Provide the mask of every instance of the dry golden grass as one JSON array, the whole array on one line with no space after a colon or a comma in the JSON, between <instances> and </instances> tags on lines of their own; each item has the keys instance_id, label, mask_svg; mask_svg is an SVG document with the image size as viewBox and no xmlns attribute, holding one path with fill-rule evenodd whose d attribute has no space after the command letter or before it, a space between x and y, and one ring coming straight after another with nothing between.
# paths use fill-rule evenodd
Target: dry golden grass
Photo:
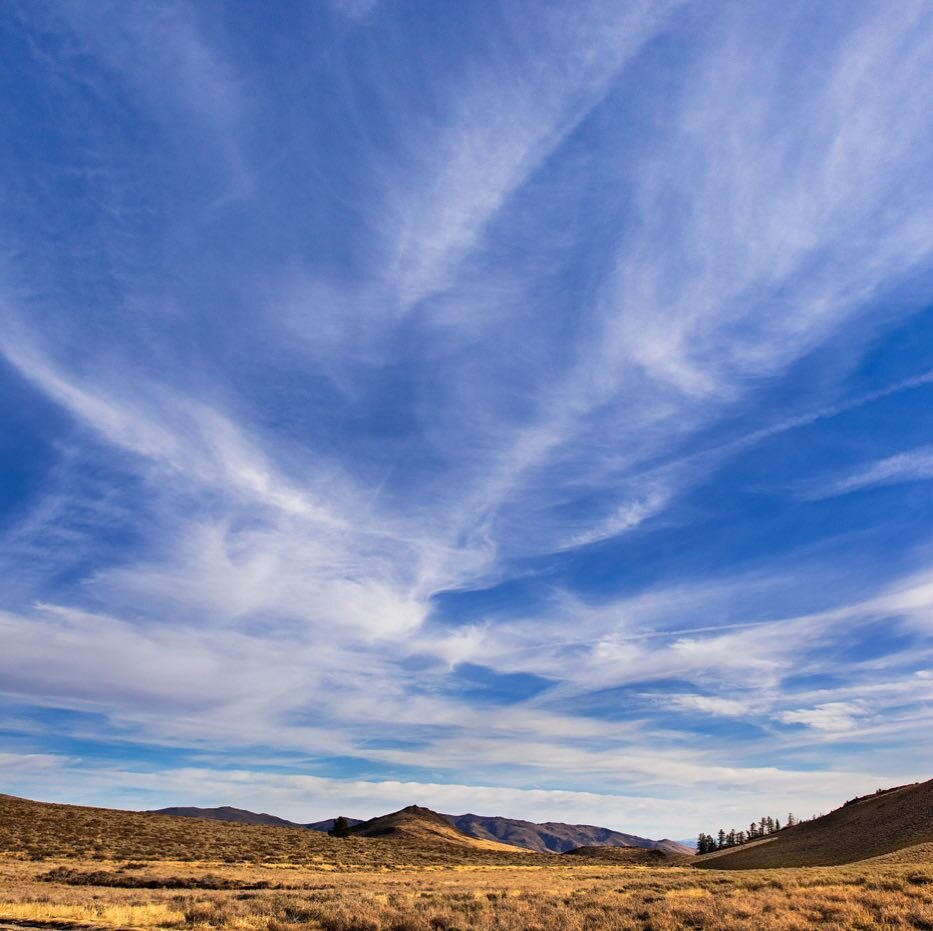
<instances>
[{"instance_id":1,"label":"dry golden grass","mask_svg":"<svg viewBox=\"0 0 933 931\"><path fill-rule=\"evenodd\" d=\"M620 929L739 931L830 929L933 931L933 843L845 866L741 871L698 870L682 861L656 866L590 856L511 855L443 844L418 850L400 837L338 840L310 832L33 803L0 798L0 928L166 929L265 931L614 931Z\"/></svg>"},{"instance_id":2,"label":"dry golden grass","mask_svg":"<svg viewBox=\"0 0 933 931\"><path fill-rule=\"evenodd\" d=\"M67 904L42 901L0 903L0 913L3 921L66 925L75 923L82 924L102 925L106 927L161 928L184 926L185 914L163 903L147 903L135 905L122 905L101 903Z\"/></svg>"},{"instance_id":3,"label":"dry golden grass","mask_svg":"<svg viewBox=\"0 0 933 931\"><path fill-rule=\"evenodd\" d=\"M384 871L350 870L339 873L281 865L230 865L221 863L149 862L141 865L87 861L44 863L0 858L0 922L38 921L49 927L80 923L99 928L241 929L245 931L587 931L700 929L749 931L805 929L933 929L933 863L868 862L851 866L760 871L701 871L686 867L637 867L607 863L579 865L568 858L551 857L546 864L532 867L496 866L427 867ZM132 876L143 888L69 884L83 874ZM233 888L146 888L157 880L211 882ZM41 879L52 872L54 882Z\"/></svg>"}]
</instances>

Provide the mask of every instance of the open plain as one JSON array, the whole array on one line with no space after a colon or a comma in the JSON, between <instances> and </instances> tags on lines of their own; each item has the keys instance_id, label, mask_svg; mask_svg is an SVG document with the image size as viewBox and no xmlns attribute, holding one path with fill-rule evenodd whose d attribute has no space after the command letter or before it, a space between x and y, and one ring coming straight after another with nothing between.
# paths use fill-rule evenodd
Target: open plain
<instances>
[{"instance_id":1,"label":"open plain","mask_svg":"<svg viewBox=\"0 0 933 931\"><path fill-rule=\"evenodd\" d=\"M387 864L381 867L166 861L127 862L56 859L39 863L6 858L0 864L0 921L15 927L179 928L190 929L226 928L262 931L321 929L325 931L488 931L521 931L702 928L707 929L933 929L933 845L905 861L881 859L843 867L718 872L681 867L638 867L610 864L569 864L561 858L533 865L464 863L442 866Z\"/></svg>"},{"instance_id":2,"label":"open plain","mask_svg":"<svg viewBox=\"0 0 933 931\"><path fill-rule=\"evenodd\" d=\"M933 929L933 843L926 842L844 865L761 869L696 869L703 862L680 856L658 859L655 851L635 851L630 860L614 855L566 856L491 849L453 843L414 843L403 835L333 838L317 832L31 802L0 796L0 928L195 929L230 928L245 931L375 931L600 931L612 929L826 929Z\"/></svg>"}]
</instances>

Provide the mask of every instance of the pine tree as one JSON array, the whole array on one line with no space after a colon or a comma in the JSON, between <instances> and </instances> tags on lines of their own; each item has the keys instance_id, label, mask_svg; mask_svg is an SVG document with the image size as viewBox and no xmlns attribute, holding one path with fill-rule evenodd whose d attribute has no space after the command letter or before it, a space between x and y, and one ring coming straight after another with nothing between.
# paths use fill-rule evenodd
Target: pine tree
<instances>
[{"instance_id":1,"label":"pine tree","mask_svg":"<svg viewBox=\"0 0 933 931\"><path fill-rule=\"evenodd\" d=\"M747 837L745 831L740 831L737 835L737 843L740 845L746 843Z\"/></svg>"},{"instance_id":2,"label":"pine tree","mask_svg":"<svg viewBox=\"0 0 933 931\"><path fill-rule=\"evenodd\" d=\"M718 832L718 836L717 849L723 849L725 846L726 836L726 832L721 828Z\"/></svg>"},{"instance_id":3,"label":"pine tree","mask_svg":"<svg viewBox=\"0 0 933 931\"><path fill-rule=\"evenodd\" d=\"M775 819L774 825L774 829L777 833L778 832L782 829L781 824L779 819Z\"/></svg>"},{"instance_id":4,"label":"pine tree","mask_svg":"<svg viewBox=\"0 0 933 931\"><path fill-rule=\"evenodd\" d=\"M736 844L736 832L734 829L730 829L726 839L727 845L729 847L734 847Z\"/></svg>"},{"instance_id":5,"label":"pine tree","mask_svg":"<svg viewBox=\"0 0 933 931\"><path fill-rule=\"evenodd\" d=\"M350 825L346 817L342 816L338 816L335 820L332 829L328 832L331 836L338 837L347 837L350 833Z\"/></svg>"},{"instance_id":6,"label":"pine tree","mask_svg":"<svg viewBox=\"0 0 933 931\"><path fill-rule=\"evenodd\" d=\"M798 822L793 814L794 813L789 812L787 817L786 824L787 827L792 827Z\"/></svg>"}]
</instances>

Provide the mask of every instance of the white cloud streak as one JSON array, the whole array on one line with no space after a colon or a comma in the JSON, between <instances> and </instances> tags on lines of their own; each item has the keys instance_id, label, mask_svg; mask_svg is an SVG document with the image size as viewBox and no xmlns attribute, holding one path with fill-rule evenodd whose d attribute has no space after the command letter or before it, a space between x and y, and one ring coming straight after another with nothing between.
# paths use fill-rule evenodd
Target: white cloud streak
<instances>
[{"instance_id":1,"label":"white cloud streak","mask_svg":"<svg viewBox=\"0 0 933 931\"><path fill-rule=\"evenodd\" d=\"M816 500L848 494L878 486L927 480L933 477L933 446L925 446L875 460L859 466L831 479L811 484L804 493L805 497Z\"/></svg>"},{"instance_id":2,"label":"white cloud streak","mask_svg":"<svg viewBox=\"0 0 933 931\"><path fill-rule=\"evenodd\" d=\"M316 791L329 816L340 793L369 813L408 801L586 821L621 781L620 828L666 817L673 789L736 784L749 800L762 788L826 805L844 785L875 788L879 755L845 771L798 772L794 754L813 764L814 736L840 738L870 726L880 739L919 732L929 721L922 703L891 688L894 675L919 673L895 651L886 670L853 662L864 699L844 688L789 684L795 675L832 678L844 638L879 622L919 639L933 632L931 584L925 571L799 610L769 607L787 580L776 572L661 585L599 602L555 584L535 607L448 625L437 607L440 595L514 578L514 558L568 553L664 522L683 493L753 444L930 381L929 373L846 402L824 403L698 453L683 453L697 433L754 406L757 390L869 315L875 298L928 263L933 230L924 203L898 179L929 179L930 36L920 3L859 8L834 34L799 85L788 77L800 53L794 34L761 27L782 11L727 10L680 61L662 95L646 70L650 41L668 29L677 43L692 20L675 5L635 3L623 7L547 8L538 22L482 32L486 58L424 90L434 104L409 123L405 94L381 89L393 144L357 166L376 202L359 209L369 237L354 258L365 271L345 285L315 264L229 271L261 304L245 334L223 333L257 372L228 371L226 382L199 392L197 380L113 361L133 356L117 335L88 334L79 360L53 328L29 317L43 294L5 309L2 355L25 380L80 425L68 438L82 464L118 466L140 483L145 515L113 490L112 519L139 530L144 543L82 570L79 584L17 596L1 615L3 690L12 702L102 715L122 739L216 752L257 747L440 773L448 783L210 775L214 801L253 804L261 791L296 806L300 791ZM241 135L246 107L237 77L186 5L95 31L75 14L76 41L130 88L142 112L186 114L196 132L231 146L225 182L250 174ZM334 409L314 408L310 428L278 428L244 397L258 380L338 385ZM87 494L76 485L57 489L4 544L4 565L60 559L42 529L63 519L55 503ZM933 475L928 447L869 463L819 491L824 496ZM678 730L679 715L750 725L786 754L779 767L746 766L727 736ZM499 676L537 677L539 694L482 703L457 676L468 662ZM597 199L603 253L595 257L574 216L590 184L614 193ZM645 148L631 142L639 85L664 114ZM157 321L163 308L120 267L128 305ZM156 783L122 773L98 773L102 793L127 780L155 792ZM176 773L179 794L207 784L208 770ZM151 31L172 41L152 47L138 70L132 52ZM383 398L387 370L405 364L403 387ZM379 426L360 426L360 407L373 397ZM360 479L366 454L380 467L381 483ZM153 326L153 341L171 355L174 333ZM328 418L345 424L348 433L325 445ZM375 434L358 458L353 430ZM257 224L251 246L262 254L267 229ZM572 793L527 789L535 784L576 786ZM386 11L365 10L354 35ZM553 265L572 269L557 288ZM644 689L674 681L663 697ZM818 577L800 560L800 579ZM297 410L305 394L284 397Z\"/></svg>"}]
</instances>

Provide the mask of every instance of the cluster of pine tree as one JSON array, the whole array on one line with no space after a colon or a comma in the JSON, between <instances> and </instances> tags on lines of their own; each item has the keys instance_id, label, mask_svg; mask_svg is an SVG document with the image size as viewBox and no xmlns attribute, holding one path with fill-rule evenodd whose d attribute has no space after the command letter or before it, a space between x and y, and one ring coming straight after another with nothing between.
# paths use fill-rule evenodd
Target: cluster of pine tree
<instances>
[{"instance_id":1,"label":"cluster of pine tree","mask_svg":"<svg viewBox=\"0 0 933 931\"><path fill-rule=\"evenodd\" d=\"M717 836L701 833L698 838L697 847L697 853L702 854L717 850L738 846L782 830L781 822L777 819L767 816L749 825L748 831L731 829L727 832L723 829L719 830ZM789 812L784 827L791 827L799 822L793 814Z\"/></svg>"},{"instance_id":2,"label":"cluster of pine tree","mask_svg":"<svg viewBox=\"0 0 933 931\"><path fill-rule=\"evenodd\" d=\"M328 832L331 836L342 838L350 836L350 825L348 819L343 816L338 816L334 821L332 827Z\"/></svg>"}]
</instances>

